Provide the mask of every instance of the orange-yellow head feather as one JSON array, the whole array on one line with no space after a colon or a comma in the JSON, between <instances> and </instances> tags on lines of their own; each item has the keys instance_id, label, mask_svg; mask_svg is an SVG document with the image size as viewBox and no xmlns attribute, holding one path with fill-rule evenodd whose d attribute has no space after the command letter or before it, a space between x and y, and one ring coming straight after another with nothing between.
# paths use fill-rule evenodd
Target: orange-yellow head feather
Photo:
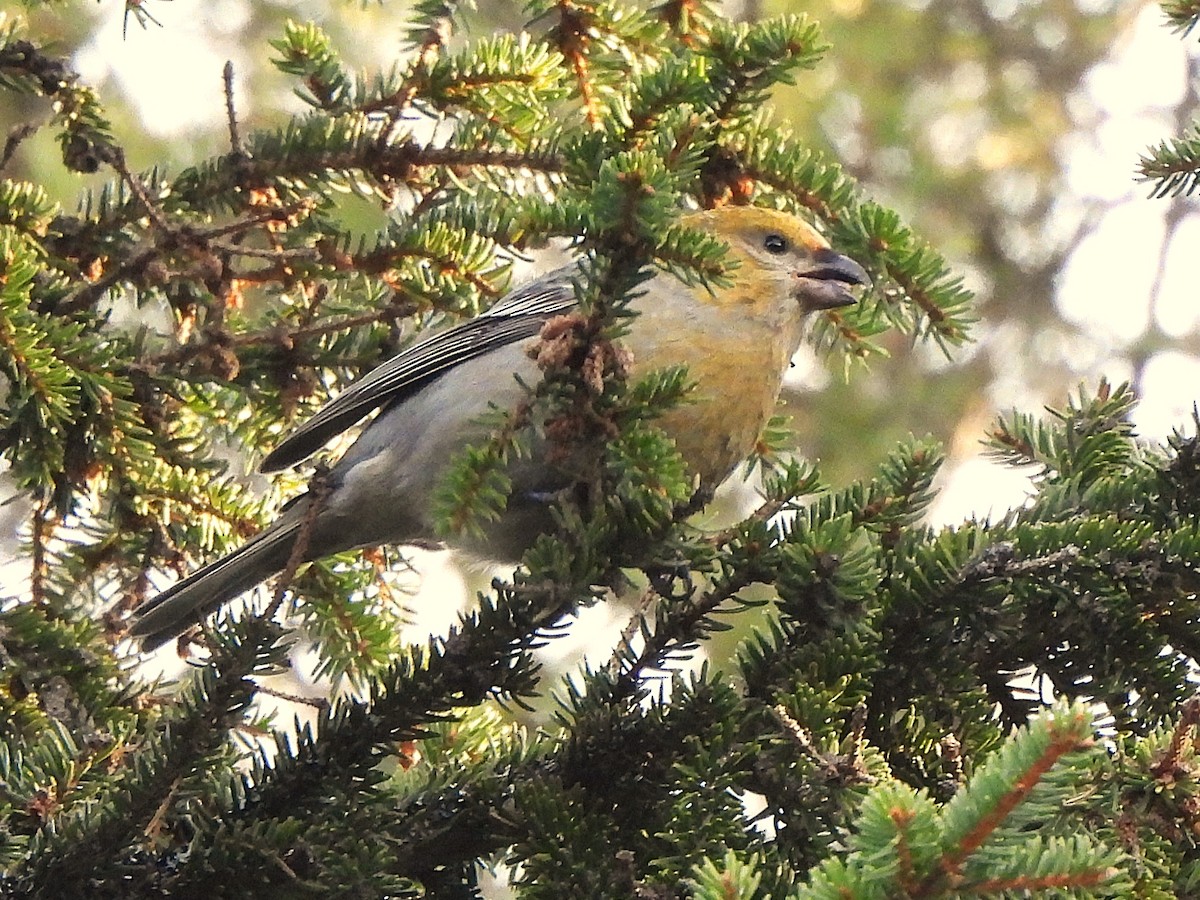
<instances>
[{"instance_id":1,"label":"orange-yellow head feather","mask_svg":"<svg viewBox=\"0 0 1200 900\"><path fill-rule=\"evenodd\" d=\"M791 299L798 302L804 311L834 308L856 302L846 287L870 283L867 273L858 263L832 250L826 240L809 224L796 216L775 210L743 206L730 206L685 215L682 220L685 225L705 230L729 245L731 257L739 264L733 275L734 287L722 293L722 302L739 304L770 305Z\"/></svg>"}]
</instances>

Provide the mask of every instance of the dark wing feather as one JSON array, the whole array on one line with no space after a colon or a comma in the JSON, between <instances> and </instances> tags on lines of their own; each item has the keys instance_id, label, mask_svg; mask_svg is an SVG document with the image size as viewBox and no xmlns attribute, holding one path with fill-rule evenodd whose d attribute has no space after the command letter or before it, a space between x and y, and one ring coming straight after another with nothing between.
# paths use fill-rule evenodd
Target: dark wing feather
<instances>
[{"instance_id":1,"label":"dark wing feather","mask_svg":"<svg viewBox=\"0 0 1200 900\"><path fill-rule=\"evenodd\" d=\"M408 347L344 390L291 434L264 459L260 468L265 473L278 471L296 464L318 450L331 439L356 423L373 410L385 404L398 401L458 364L482 355L493 349L534 336L548 319L571 309L576 304L570 280L578 270L567 266L512 292L484 314Z\"/></svg>"}]
</instances>

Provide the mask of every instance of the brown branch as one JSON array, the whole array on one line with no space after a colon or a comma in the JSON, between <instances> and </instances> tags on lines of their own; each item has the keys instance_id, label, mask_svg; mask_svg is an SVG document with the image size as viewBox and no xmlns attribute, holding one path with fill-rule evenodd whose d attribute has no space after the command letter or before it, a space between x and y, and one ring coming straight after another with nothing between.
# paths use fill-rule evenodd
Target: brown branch
<instances>
[{"instance_id":1,"label":"brown branch","mask_svg":"<svg viewBox=\"0 0 1200 900\"><path fill-rule=\"evenodd\" d=\"M591 31L595 24L593 15L587 10L575 5L571 0L558 0L559 23L549 34L549 39L570 64L578 84L588 126L594 129L601 127L601 117L590 73L587 55Z\"/></svg>"},{"instance_id":2,"label":"brown branch","mask_svg":"<svg viewBox=\"0 0 1200 900\"><path fill-rule=\"evenodd\" d=\"M109 163L145 210L154 225L165 234L172 235L176 234L176 230L166 221L160 208L149 196L140 180L128 168L125 157L124 150L120 146L111 145L103 149L103 158Z\"/></svg>"},{"instance_id":3,"label":"brown branch","mask_svg":"<svg viewBox=\"0 0 1200 900\"><path fill-rule=\"evenodd\" d=\"M601 118L598 105L591 82L587 58L582 52L574 51L568 54L579 85L585 112L585 118L589 126L594 130L601 128Z\"/></svg>"},{"instance_id":4,"label":"brown branch","mask_svg":"<svg viewBox=\"0 0 1200 900\"><path fill-rule=\"evenodd\" d=\"M231 154L242 155L242 146L234 101L234 71L232 61L226 61L223 70L223 77L224 93L229 133Z\"/></svg>"},{"instance_id":5,"label":"brown branch","mask_svg":"<svg viewBox=\"0 0 1200 900\"><path fill-rule=\"evenodd\" d=\"M289 347L314 337L367 325L406 317L412 313L411 308L390 306L357 315L338 318L292 330L275 327L233 336L222 346L229 345L240 348L276 345ZM218 342L210 339L181 345L169 351L144 358L133 364L132 368L138 371L149 371L167 367L175 367L206 353Z\"/></svg>"},{"instance_id":6,"label":"brown branch","mask_svg":"<svg viewBox=\"0 0 1200 900\"><path fill-rule=\"evenodd\" d=\"M384 98L378 107L391 106L388 118L377 139L376 148L381 153L388 147L398 125L427 81L429 72L445 44L451 38L451 22L449 16L442 16L433 22L418 46L416 56L400 88L389 98Z\"/></svg>"},{"instance_id":7,"label":"brown branch","mask_svg":"<svg viewBox=\"0 0 1200 900\"><path fill-rule=\"evenodd\" d=\"M561 173L565 168L565 160L558 155L530 153L482 148L474 149L447 147L414 147L414 154L409 159L414 166L446 166L520 168L533 169L549 173Z\"/></svg>"},{"instance_id":8,"label":"brown branch","mask_svg":"<svg viewBox=\"0 0 1200 900\"><path fill-rule=\"evenodd\" d=\"M235 221L203 229L198 229L191 232L197 240L205 241L226 236L243 234L255 225L286 221L306 211L311 204L310 200L302 199L290 204L282 204L277 207L262 209Z\"/></svg>"},{"instance_id":9,"label":"brown branch","mask_svg":"<svg viewBox=\"0 0 1200 900\"><path fill-rule=\"evenodd\" d=\"M172 781L161 802L149 819L142 831L143 835L153 841L159 840L168 812L175 801L178 790L182 781L182 777L177 777Z\"/></svg>"},{"instance_id":10,"label":"brown branch","mask_svg":"<svg viewBox=\"0 0 1200 900\"><path fill-rule=\"evenodd\" d=\"M793 498L767 499L748 516L739 523L706 536L705 543L712 547L721 547L735 539L740 533L743 525L749 522L757 522L766 523L780 513L791 502Z\"/></svg>"},{"instance_id":11,"label":"brown branch","mask_svg":"<svg viewBox=\"0 0 1200 900\"><path fill-rule=\"evenodd\" d=\"M916 884L916 876L909 830L917 815L912 811L893 807L890 811L890 817L896 830L896 852L898 860L898 871L896 875L897 881L904 891L904 896L910 896L912 886Z\"/></svg>"},{"instance_id":12,"label":"brown branch","mask_svg":"<svg viewBox=\"0 0 1200 900\"><path fill-rule=\"evenodd\" d=\"M1159 759L1150 766L1149 772L1155 779L1168 785L1177 784L1181 775L1188 774L1190 767L1181 762L1186 749L1194 742L1196 728L1200 721L1200 697L1192 697L1184 703L1179 720L1174 728L1169 746Z\"/></svg>"},{"instance_id":13,"label":"brown branch","mask_svg":"<svg viewBox=\"0 0 1200 900\"><path fill-rule=\"evenodd\" d=\"M293 331L286 332L286 339L293 343L328 334L377 323L395 316L397 311L390 308L386 308L356 315L344 317L306 326ZM279 329L269 329L234 336L232 340L233 344L240 347L277 343L282 339Z\"/></svg>"},{"instance_id":14,"label":"brown branch","mask_svg":"<svg viewBox=\"0 0 1200 900\"><path fill-rule=\"evenodd\" d=\"M770 710L774 718L778 721L782 728L802 754L812 762L822 766L823 761L813 738L812 733L793 718L784 705L780 703L772 706Z\"/></svg>"},{"instance_id":15,"label":"brown branch","mask_svg":"<svg viewBox=\"0 0 1200 900\"><path fill-rule=\"evenodd\" d=\"M306 706L319 711L328 709L330 705L329 700L323 697L308 697L278 690L265 686L260 681L257 685L257 692L299 705Z\"/></svg>"},{"instance_id":16,"label":"brown branch","mask_svg":"<svg viewBox=\"0 0 1200 900\"><path fill-rule=\"evenodd\" d=\"M647 590L642 593L634 605L634 610L622 631L607 666L608 671L614 678L619 674L621 661L624 654L632 651L632 641L639 631L645 616L657 594L652 590Z\"/></svg>"},{"instance_id":17,"label":"brown branch","mask_svg":"<svg viewBox=\"0 0 1200 900\"><path fill-rule=\"evenodd\" d=\"M253 248L228 242L211 241L207 244L212 250L222 252L232 256L240 256L253 258L279 260L292 259L317 259L319 255L317 249L308 247L292 248L275 247L271 248Z\"/></svg>"},{"instance_id":18,"label":"brown branch","mask_svg":"<svg viewBox=\"0 0 1200 900\"><path fill-rule=\"evenodd\" d=\"M1079 740L1055 721L1048 724L1050 741L1041 756L1032 763L1017 779L1012 788L999 798L989 813L981 817L975 826L958 843L956 847L944 854L939 863L941 871L952 878L956 877L961 864L983 844L1017 806L1025 800L1033 789L1063 756L1089 745L1092 739ZM921 887L921 895L932 890L940 876L936 873L928 877Z\"/></svg>"},{"instance_id":19,"label":"brown branch","mask_svg":"<svg viewBox=\"0 0 1200 900\"><path fill-rule=\"evenodd\" d=\"M327 471L318 468L310 483L308 504L286 564L277 581L273 598L263 613L263 618L272 619L282 604L287 589L294 578L298 568L305 560L316 521L332 489L327 480Z\"/></svg>"},{"instance_id":20,"label":"brown branch","mask_svg":"<svg viewBox=\"0 0 1200 900\"><path fill-rule=\"evenodd\" d=\"M39 501L33 509L31 527L31 595L34 603L41 604L46 601L46 579L48 572L46 553L46 546L53 528L49 523L50 498L46 497Z\"/></svg>"},{"instance_id":21,"label":"brown branch","mask_svg":"<svg viewBox=\"0 0 1200 900\"><path fill-rule=\"evenodd\" d=\"M761 169L747 164L745 160L739 158L742 174L771 188L795 199L804 207L816 215L823 221L833 223L839 222L840 218L832 207L818 194L802 189L798 191L796 185L782 178L775 172Z\"/></svg>"},{"instance_id":22,"label":"brown branch","mask_svg":"<svg viewBox=\"0 0 1200 900\"><path fill-rule=\"evenodd\" d=\"M145 272L148 266L162 255L160 248L152 245L135 254L94 282L86 283L77 288L56 304L55 313L65 316L88 309L108 290L120 282L128 280L136 274Z\"/></svg>"},{"instance_id":23,"label":"brown branch","mask_svg":"<svg viewBox=\"0 0 1200 900\"><path fill-rule=\"evenodd\" d=\"M890 264L885 261L885 270L889 276L921 310L929 319L932 324L949 337L962 337L961 332L954 327L940 328L946 322L946 314L934 301L930 295L906 274ZM886 242L872 239L871 247L882 255L889 249Z\"/></svg>"},{"instance_id":24,"label":"brown branch","mask_svg":"<svg viewBox=\"0 0 1200 900\"><path fill-rule=\"evenodd\" d=\"M132 282L144 275L150 267L180 248L189 247L208 254L218 251L229 254L250 257L279 259L291 256L301 257L314 253L312 249L278 250L249 249L239 244L225 243L215 240L220 237L243 235L257 225L285 220L301 211L308 205L306 200L256 212L236 221L205 229L194 229L184 224L173 227L164 222L161 230L169 237L165 243L149 243L144 248L108 270L102 277L93 282L83 284L58 302L54 310L61 315L68 315L89 308L107 291L122 282ZM130 176L129 184L134 185L137 181ZM141 194L150 203L143 190Z\"/></svg>"},{"instance_id":25,"label":"brown branch","mask_svg":"<svg viewBox=\"0 0 1200 900\"><path fill-rule=\"evenodd\" d=\"M421 195L419 200L415 203L409 215L410 219L415 220L419 218L434 207L440 194L451 181L446 174L441 174L432 186L427 187Z\"/></svg>"},{"instance_id":26,"label":"brown branch","mask_svg":"<svg viewBox=\"0 0 1200 900\"><path fill-rule=\"evenodd\" d=\"M10 131L4 145L3 150L0 154L0 173L5 169L13 157L19 145L26 139L36 133L39 127L31 123L26 123L13 127Z\"/></svg>"},{"instance_id":27,"label":"brown branch","mask_svg":"<svg viewBox=\"0 0 1200 900\"><path fill-rule=\"evenodd\" d=\"M751 582L739 576L700 598L688 598L681 602L687 605L682 609L673 611L671 618L661 623L663 628L649 637L642 651L614 684L611 693L610 704L634 695L636 685L646 670L656 668L673 647L696 640L694 627Z\"/></svg>"},{"instance_id":28,"label":"brown branch","mask_svg":"<svg viewBox=\"0 0 1200 900\"><path fill-rule=\"evenodd\" d=\"M335 261L329 253L326 254L326 262L334 262L337 268L352 269L357 272L377 275L395 267L397 261L409 259L423 260L435 266L442 272L453 272L471 284L486 297L497 297L500 291L480 275L463 268L457 260L450 257L433 255L419 249L413 250L403 249L393 246L383 246L373 251L356 256L352 254L338 255Z\"/></svg>"},{"instance_id":29,"label":"brown branch","mask_svg":"<svg viewBox=\"0 0 1200 900\"><path fill-rule=\"evenodd\" d=\"M202 187L183 198L194 209L204 209L206 199L233 189L239 189L245 194L270 188L278 179L312 175L324 171L359 171L384 183L398 179L411 181L413 169L436 167L525 169L546 174L558 174L565 170L566 162L562 155L482 148L426 147L411 141L388 144L379 140L386 131L385 125L379 136L348 151L333 153L294 153L289 156L286 167L280 160L251 159L240 154L225 168L218 168L214 176L204 182ZM111 211L105 221L114 225L132 221L141 207L140 200Z\"/></svg>"}]
</instances>

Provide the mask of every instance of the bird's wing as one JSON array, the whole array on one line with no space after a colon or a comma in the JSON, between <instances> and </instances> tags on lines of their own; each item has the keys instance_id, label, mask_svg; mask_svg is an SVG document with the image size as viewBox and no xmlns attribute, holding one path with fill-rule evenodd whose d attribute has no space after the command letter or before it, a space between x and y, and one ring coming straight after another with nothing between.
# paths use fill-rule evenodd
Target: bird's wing
<instances>
[{"instance_id":1,"label":"bird's wing","mask_svg":"<svg viewBox=\"0 0 1200 900\"><path fill-rule=\"evenodd\" d=\"M348 387L291 434L264 459L260 467L263 472L275 472L294 465L318 450L332 438L356 423L373 410L385 404L398 401L458 364L482 355L493 349L535 336L551 316L569 311L576 304L571 280L577 272L576 267L565 267L516 289L484 314L408 347Z\"/></svg>"}]
</instances>

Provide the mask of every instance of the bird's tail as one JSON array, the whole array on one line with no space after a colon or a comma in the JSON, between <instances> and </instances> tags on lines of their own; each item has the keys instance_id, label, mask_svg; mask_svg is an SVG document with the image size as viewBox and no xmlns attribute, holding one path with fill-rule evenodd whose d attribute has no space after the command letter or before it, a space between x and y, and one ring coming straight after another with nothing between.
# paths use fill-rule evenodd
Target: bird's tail
<instances>
[{"instance_id":1,"label":"bird's tail","mask_svg":"<svg viewBox=\"0 0 1200 900\"><path fill-rule=\"evenodd\" d=\"M233 552L201 569L135 609L130 634L141 641L142 648L148 651L157 648L201 620L204 616L285 568L299 530L299 522L285 519L260 534Z\"/></svg>"}]
</instances>

